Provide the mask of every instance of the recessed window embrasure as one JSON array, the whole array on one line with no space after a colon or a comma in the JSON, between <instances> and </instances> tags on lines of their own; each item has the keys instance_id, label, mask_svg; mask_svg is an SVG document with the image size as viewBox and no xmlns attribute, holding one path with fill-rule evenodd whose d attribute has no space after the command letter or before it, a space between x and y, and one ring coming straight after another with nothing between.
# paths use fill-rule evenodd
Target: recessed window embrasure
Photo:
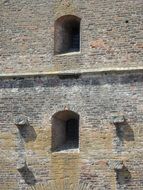
<instances>
[{"instance_id":1,"label":"recessed window embrasure","mask_svg":"<svg viewBox=\"0 0 143 190\"><path fill-rule=\"evenodd\" d=\"M79 115L76 113L72 111L66 110L62 111L60 111L53 115L52 120L52 151L59 151L73 149L77 149L79 146Z\"/></svg>"},{"instance_id":2,"label":"recessed window embrasure","mask_svg":"<svg viewBox=\"0 0 143 190\"><path fill-rule=\"evenodd\" d=\"M80 20L82 20L78 17L73 15L65 15L67 16L63 16L56 20L55 25L55 46L54 51L55 49L55 54L59 54L73 52L79 52L80 50Z\"/></svg>"}]
</instances>

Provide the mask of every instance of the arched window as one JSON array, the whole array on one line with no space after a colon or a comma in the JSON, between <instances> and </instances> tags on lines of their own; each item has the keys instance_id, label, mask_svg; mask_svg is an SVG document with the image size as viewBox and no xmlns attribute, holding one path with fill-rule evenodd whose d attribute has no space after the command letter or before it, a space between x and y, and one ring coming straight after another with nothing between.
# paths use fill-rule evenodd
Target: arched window
<instances>
[{"instance_id":1,"label":"arched window","mask_svg":"<svg viewBox=\"0 0 143 190\"><path fill-rule=\"evenodd\" d=\"M60 111L53 115L52 120L52 150L55 151L65 150L70 149L74 149L79 147L79 115L76 113L72 111L64 110L66 111Z\"/></svg>"},{"instance_id":2,"label":"arched window","mask_svg":"<svg viewBox=\"0 0 143 190\"><path fill-rule=\"evenodd\" d=\"M55 25L55 54L66 53L71 52L75 52L80 51L80 18L73 15L65 15L67 16L63 16L56 20Z\"/></svg>"}]
</instances>

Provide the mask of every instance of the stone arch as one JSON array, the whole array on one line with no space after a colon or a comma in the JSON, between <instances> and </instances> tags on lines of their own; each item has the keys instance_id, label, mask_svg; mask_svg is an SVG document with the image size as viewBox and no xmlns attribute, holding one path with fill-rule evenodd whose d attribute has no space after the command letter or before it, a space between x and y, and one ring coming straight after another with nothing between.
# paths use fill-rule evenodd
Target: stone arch
<instances>
[{"instance_id":1,"label":"stone arch","mask_svg":"<svg viewBox=\"0 0 143 190\"><path fill-rule=\"evenodd\" d=\"M52 151L57 151L70 149L74 149L79 147L79 115L76 113L72 111L68 110L63 110L65 111L60 111L56 113L52 116Z\"/></svg>"},{"instance_id":2,"label":"stone arch","mask_svg":"<svg viewBox=\"0 0 143 190\"><path fill-rule=\"evenodd\" d=\"M66 15L59 18L55 21L55 27L54 40L55 38L54 44L54 48L55 54L66 53L72 52L76 52L80 51L80 23L81 19L78 17L74 15Z\"/></svg>"}]
</instances>

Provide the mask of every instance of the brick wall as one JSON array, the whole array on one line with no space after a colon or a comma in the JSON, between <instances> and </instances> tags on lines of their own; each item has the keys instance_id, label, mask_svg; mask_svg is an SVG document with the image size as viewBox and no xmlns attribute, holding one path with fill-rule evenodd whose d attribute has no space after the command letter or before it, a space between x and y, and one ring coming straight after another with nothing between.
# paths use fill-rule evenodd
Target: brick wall
<instances>
[{"instance_id":1,"label":"brick wall","mask_svg":"<svg viewBox=\"0 0 143 190\"><path fill-rule=\"evenodd\" d=\"M0 117L0 141L1 145L0 164L0 189L5 190L17 190L34 189L39 190L43 189L50 190L54 189L63 190L67 189L70 190L88 190L98 189L104 190L127 189L125 190L143 189L143 159L142 146L143 142L142 138L143 134L143 77L142 73L143 69L139 71L142 66L142 50L143 46L142 39L142 16L143 4L141 0L136 1L132 0L105 0L92 0L88 1L68 0L54 0L49 1L45 0L37 0L31 1L1 0L0 5L1 26L0 37L1 46L0 63L0 104L1 108ZM52 152L52 116L56 113L65 110L70 110L78 114L80 118L79 129L79 148L72 151L68 150ZM75 15L81 19L81 52L63 55L54 55L54 22L63 15ZM22 75L21 73L63 72L64 71L73 72L75 76L63 76L58 74L46 75ZM88 73L88 68L90 71L101 70L105 72L98 72ZM3 76L11 73L11 77ZM21 76L12 76L14 73ZM136 70L130 70L133 66ZM87 71L85 74L81 71Z\"/></svg>"},{"instance_id":2,"label":"brick wall","mask_svg":"<svg viewBox=\"0 0 143 190\"><path fill-rule=\"evenodd\" d=\"M72 69L73 70L105 68L132 67L142 66L142 50L143 46L142 37L142 15L143 5L142 0L135 1L133 0L120 0L116 1L110 0L92 0L88 1L66 0L59 1L59 0L50 1L44 0L27 1L23 0L20 1L12 0L5 1L1 0L0 8L1 20L1 28L0 39L2 47L1 50L1 66L0 71L5 73L22 72L31 72L60 71ZM54 55L54 22L60 17L68 14L75 15L81 18L81 54L58 56Z\"/></svg>"},{"instance_id":3,"label":"brick wall","mask_svg":"<svg viewBox=\"0 0 143 190\"><path fill-rule=\"evenodd\" d=\"M143 112L142 106L143 102L143 78L142 73L126 73L107 73L92 75L81 75L79 79L59 79L58 76L49 77L47 76L43 77L19 78L14 79L10 78L1 79L0 85L1 91L1 129L0 133L1 143L1 153L0 157L1 169L0 187L4 190L13 189L26 189L35 185L36 189L44 188L45 186L49 187L48 183L52 184L51 190L55 184L60 185L60 190L65 189L63 184L67 183L68 189L76 189L78 183L80 183L80 187L85 185L86 189L139 189L143 188L142 178L143 174L142 147L143 140L142 138L143 132L142 128L143 118L142 116ZM54 114L59 111L65 110L65 108L73 111L79 114L80 118L79 133L80 148L72 152L68 151L51 152L51 123L51 119ZM28 118L29 126L19 126L15 125L15 117L23 115ZM122 115L126 121L122 123ZM120 127L121 137L117 127ZM121 182L118 186L118 181ZM117 124L115 123L115 116Z\"/></svg>"}]
</instances>

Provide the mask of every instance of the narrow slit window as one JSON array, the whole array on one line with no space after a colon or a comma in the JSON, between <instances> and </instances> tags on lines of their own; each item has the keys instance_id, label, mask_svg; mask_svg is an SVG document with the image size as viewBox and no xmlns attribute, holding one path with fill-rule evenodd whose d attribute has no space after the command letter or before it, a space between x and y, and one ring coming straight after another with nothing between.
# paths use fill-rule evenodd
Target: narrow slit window
<instances>
[{"instance_id":1,"label":"narrow slit window","mask_svg":"<svg viewBox=\"0 0 143 190\"><path fill-rule=\"evenodd\" d=\"M55 54L67 53L72 52L76 52L80 51L80 18L77 17L72 15L66 15L68 16L63 16L58 19L57 20L55 23Z\"/></svg>"}]
</instances>

